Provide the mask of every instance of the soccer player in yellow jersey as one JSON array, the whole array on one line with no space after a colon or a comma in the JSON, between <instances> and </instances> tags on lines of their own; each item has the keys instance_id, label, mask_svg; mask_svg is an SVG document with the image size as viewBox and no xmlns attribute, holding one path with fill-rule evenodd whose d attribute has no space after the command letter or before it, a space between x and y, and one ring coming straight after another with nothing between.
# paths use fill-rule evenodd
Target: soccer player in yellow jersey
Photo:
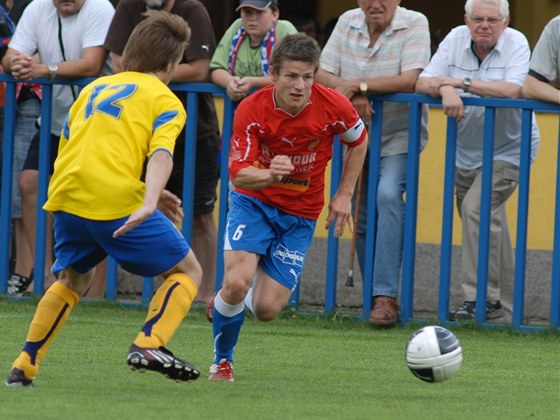
<instances>
[{"instance_id":1,"label":"soccer player in yellow jersey","mask_svg":"<svg viewBox=\"0 0 560 420\"><path fill-rule=\"evenodd\" d=\"M172 158L175 140L186 122L186 113L180 101L167 87L190 39L190 28L181 17L163 12L150 12L149 16L135 28L123 53L124 73L100 78L84 88L69 114L63 130L53 176L50 183L48 200L44 208L54 214L55 249L56 261L51 270L61 277L47 291L39 303L24 346L5 382L6 386L32 386L41 361L72 309L91 283L94 267L109 254L126 270L144 276L163 275L165 280L152 299L146 321L129 350L127 362L132 369L157 371L176 381L191 381L199 378L199 370L189 363L174 356L165 346L181 323L197 293L203 272L194 254L171 220L179 211L179 198L163 190L172 169ZM149 158L144 183L140 180L145 158Z\"/></svg>"}]
</instances>

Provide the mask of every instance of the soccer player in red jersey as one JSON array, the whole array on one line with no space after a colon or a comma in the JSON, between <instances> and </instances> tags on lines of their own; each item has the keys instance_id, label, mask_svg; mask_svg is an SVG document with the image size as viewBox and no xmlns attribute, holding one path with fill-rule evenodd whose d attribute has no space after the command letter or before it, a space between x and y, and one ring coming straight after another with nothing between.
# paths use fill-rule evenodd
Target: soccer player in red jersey
<instances>
[{"instance_id":1,"label":"soccer player in red jersey","mask_svg":"<svg viewBox=\"0 0 560 420\"><path fill-rule=\"evenodd\" d=\"M326 228L334 224L334 235L341 236L347 224L352 230L351 200L367 149L367 134L364 124L347 98L338 92L314 83L319 64L320 49L315 41L302 33L284 37L276 46L271 59L273 84L254 93L241 102L235 115L229 162L230 177L235 187L230 196L231 204L228 214L224 251L225 272L222 287L209 306L213 327L215 357L208 379L233 381L233 353L244 318L244 307L248 307L260 321L274 320L287 303L300 278L308 248L312 239L317 219L324 205L324 173L332 154L333 140L337 134L346 148L342 177L339 187L329 205Z\"/></svg>"}]
</instances>

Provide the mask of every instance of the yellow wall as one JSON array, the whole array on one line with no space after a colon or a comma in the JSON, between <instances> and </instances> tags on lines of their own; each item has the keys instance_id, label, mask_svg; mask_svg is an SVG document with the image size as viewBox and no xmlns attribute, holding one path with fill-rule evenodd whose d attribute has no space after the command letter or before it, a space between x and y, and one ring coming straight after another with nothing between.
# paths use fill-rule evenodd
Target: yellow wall
<instances>
[{"instance_id":1,"label":"yellow wall","mask_svg":"<svg viewBox=\"0 0 560 420\"><path fill-rule=\"evenodd\" d=\"M528 236L528 247L532 249L542 249L551 250L553 241L553 230L556 168L558 153L558 114L537 114L537 121L541 134L541 143L539 152L531 171ZM427 148L422 152L420 167L418 221L418 241L425 243L439 243L441 238L442 202L443 186L446 120L440 109L431 109L429 122L430 138ZM517 221L517 192L508 200L507 207L512 240L515 240ZM453 240L455 244L460 244L461 238L461 226L460 219L455 208Z\"/></svg>"},{"instance_id":2,"label":"yellow wall","mask_svg":"<svg viewBox=\"0 0 560 420\"><path fill-rule=\"evenodd\" d=\"M514 27L525 34L531 46L534 47L546 23L555 16L560 14L560 1L556 0L517 0L510 12L515 19Z\"/></svg>"},{"instance_id":3,"label":"yellow wall","mask_svg":"<svg viewBox=\"0 0 560 420\"><path fill-rule=\"evenodd\" d=\"M537 114L537 120L541 134L541 143L539 152L531 172L528 239L528 248L551 250L553 243L554 210L556 170L558 154L558 136L559 118L558 114ZM421 154L419 186L417 241L423 243L440 243L441 237L442 210L446 120L441 109L430 109L429 122L429 144ZM515 241L517 222L517 191L508 202L507 207L512 240ZM316 237L326 237L327 233L324 229L327 214L326 205L317 222ZM461 222L455 209L453 239L454 244L461 244ZM223 101L218 98L216 102L219 117L223 114ZM327 186L325 197L329 198L330 190ZM325 180L330 186L330 176ZM347 231L344 237L351 238Z\"/></svg>"}]
</instances>

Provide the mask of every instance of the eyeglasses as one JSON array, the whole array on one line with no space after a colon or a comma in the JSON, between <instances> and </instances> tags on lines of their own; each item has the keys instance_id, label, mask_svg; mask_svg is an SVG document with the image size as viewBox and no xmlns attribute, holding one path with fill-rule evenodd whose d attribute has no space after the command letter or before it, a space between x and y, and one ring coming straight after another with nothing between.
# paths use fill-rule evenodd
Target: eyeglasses
<instances>
[{"instance_id":1,"label":"eyeglasses","mask_svg":"<svg viewBox=\"0 0 560 420\"><path fill-rule=\"evenodd\" d=\"M496 25L505 20L505 18L493 17L488 17L486 18L478 16L474 16L476 17L469 17L469 20L477 25L481 25L483 22L487 22L490 25Z\"/></svg>"}]
</instances>

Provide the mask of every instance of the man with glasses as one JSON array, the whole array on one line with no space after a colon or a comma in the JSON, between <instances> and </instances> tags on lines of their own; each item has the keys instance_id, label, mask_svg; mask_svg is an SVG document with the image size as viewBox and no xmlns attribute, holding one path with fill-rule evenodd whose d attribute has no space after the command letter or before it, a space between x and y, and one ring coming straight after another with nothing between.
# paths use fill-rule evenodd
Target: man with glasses
<instances>
[{"instance_id":1,"label":"man with glasses","mask_svg":"<svg viewBox=\"0 0 560 420\"><path fill-rule=\"evenodd\" d=\"M450 316L455 320L471 320L475 318L482 170L484 127L484 107L464 106L461 97L489 97L520 98L529 66L530 50L526 37L521 33L509 27L509 5L507 0L467 0L465 6L465 25L453 29L442 42L426 69L420 74L415 91L442 98L443 111L447 116L456 118L458 123L455 185L458 211L462 221L461 281L465 300ZM514 256L509 231L505 206L507 200L513 193L518 183L521 135L521 111L517 109L497 109L495 127L491 205L490 248L486 313L487 320L505 316L502 304L501 287L512 282L514 273ZM539 143L539 132L533 115L531 162L535 159ZM509 309L509 301L503 305Z\"/></svg>"}]
</instances>

